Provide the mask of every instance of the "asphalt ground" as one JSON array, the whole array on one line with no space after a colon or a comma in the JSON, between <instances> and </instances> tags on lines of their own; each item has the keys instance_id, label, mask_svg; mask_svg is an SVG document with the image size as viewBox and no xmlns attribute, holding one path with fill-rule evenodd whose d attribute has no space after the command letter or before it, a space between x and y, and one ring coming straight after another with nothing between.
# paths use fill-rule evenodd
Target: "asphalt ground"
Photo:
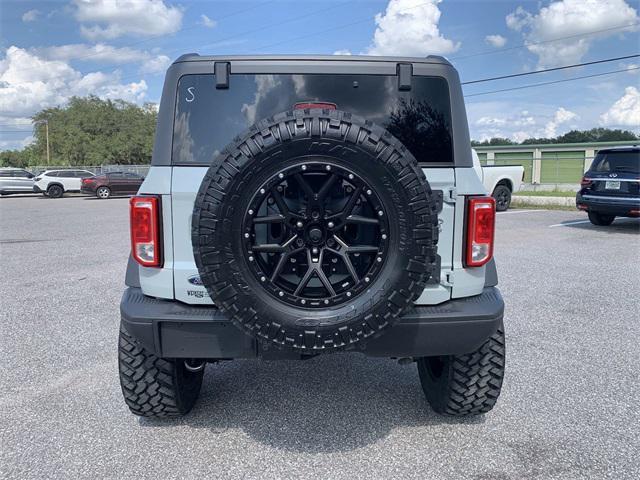
<instances>
[{"instance_id":1,"label":"asphalt ground","mask_svg":"<svg viewBox=\"0 0 640 480\"><path fill-rule=\"evenodd\" d=\"M128 252L127 199L10 197L0 199L0 474L3 478L284 478L523 479L640 478L639 351L640 221L619 219L610 227L593 227L582 213L566 211L510 211L498 216L496 254L501 288L506 302L507 372L502 395L495 409L485 416L461 420L440 417L430 410L421 391L415 366L353 354L324 356L303 362L234 361L207 367L201 398L192 413L182 419L166 421L140 419L130 414L121 397L117 371L118 308Z\"/></svg>"}]
</instances>

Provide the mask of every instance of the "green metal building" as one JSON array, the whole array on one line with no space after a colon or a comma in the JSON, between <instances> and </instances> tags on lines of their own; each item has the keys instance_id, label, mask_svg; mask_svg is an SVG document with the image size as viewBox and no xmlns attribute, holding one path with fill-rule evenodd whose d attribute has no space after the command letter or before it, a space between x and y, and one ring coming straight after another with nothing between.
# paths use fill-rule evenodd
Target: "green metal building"
<instances>
[{"instance_id":1,"label":"green metal building","mask_svg":"<svg viewBox=\"0 0 640 480\"><path fill-rule=\"evenodd\" d=\"M506 145L498 146L479 146L473 147L477 152L482 164L487 165L522 165L525 170L525 183L535 185L558 185L577 186L584 172L587 171L597 152L601 149L613 146L620 146L637 145L639 141L620 141L614 142L577 143L559 144Z\"/></svg>"}]
</instances>

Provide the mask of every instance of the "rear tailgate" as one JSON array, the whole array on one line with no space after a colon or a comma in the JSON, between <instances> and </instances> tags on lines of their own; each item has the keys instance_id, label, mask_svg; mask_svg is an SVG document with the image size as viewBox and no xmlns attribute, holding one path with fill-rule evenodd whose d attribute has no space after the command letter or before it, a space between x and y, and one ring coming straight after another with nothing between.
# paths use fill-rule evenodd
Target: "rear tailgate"
<instances>
[{"instance_id":1,"label":"rear tailgate","mask_svg":"<svg viewBox=\"0 0 640 480\"><path fill-rule=\"evenodd\" d=\"M212 302L200 280L193 254L191 238L191 220L195 199L203 178L207 171L207 167L182 167L173 167L171 194L173 261L175 298L186 303L195 304L211 304ZM438 249L441 265L439 277L433 279L417 303L422 304L437 304L449 300L452 294L452 285L448 282L451 281L454 261L453 247L456 242L454 231L456 207L455 201L443 201L442 210L439 214L439 225L440 231ZM433 168L424 170L433 190L440 190L445 198L451 191L455 191L455 168ZM457 242L461 241L461 235Z\"/></svg>"}]
</instances>

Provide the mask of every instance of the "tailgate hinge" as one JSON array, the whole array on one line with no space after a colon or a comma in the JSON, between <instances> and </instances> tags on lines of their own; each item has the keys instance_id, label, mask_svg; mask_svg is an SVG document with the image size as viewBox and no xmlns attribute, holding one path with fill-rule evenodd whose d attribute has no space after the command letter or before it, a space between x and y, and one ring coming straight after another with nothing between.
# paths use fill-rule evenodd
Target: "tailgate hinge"
<instances>
[{"instance_id":1,"label":"tailgate hinge","mask_svg":"<svg viewBox=\"0 0 640 480\"><path fill-rule=\"evenodd\" d=\"M454 271L450 271L445 274L443 278L441 278L440 284L446 287L452 287L454 283Z\"/></svg>"},{"instance_id":2,"label":"tailgate hinge","mask_svg":"<svg viewBox=\"0 0 640 480\"><path fill-rule=\"evenodd\" d=\"M455 187L453 187L448 189L444 192L443 201L447 203L455 203L457 198L457 192Z\"/></svg>"}]
</instances>

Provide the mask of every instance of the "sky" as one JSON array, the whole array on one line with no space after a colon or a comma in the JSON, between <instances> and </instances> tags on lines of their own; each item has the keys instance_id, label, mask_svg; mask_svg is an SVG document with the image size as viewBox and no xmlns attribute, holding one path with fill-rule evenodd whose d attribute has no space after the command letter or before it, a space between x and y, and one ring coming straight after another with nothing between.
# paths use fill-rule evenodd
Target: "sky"
<instances>
[{"instance_id":1,"label":"sky","mask_svg":"<svg viewBox=\"0 0 640 480\"><path fill-rule=\"evenodd\" d=\"M334 0L311 1L261 0L206 1L116 0L3 1L0 5L0 150L21 148L33 140L30 116L44 108L62 105L72 96L96 95L102 98L120 98L140 104L159 101L164 73L169 64L182 53L219 54L347 54L423 56L434 54L446 56L459 71L462 82L625 56L640 53L640 2L623 0L484 1L478 0ZM622 128L640 133L640 58L635 58L464 86L471 138L481 140L497 136L519 141L529 137L553 137L571 130L599 127ZM492 93L487 92L614 71L621 72L531 88Z\"/></svg>"}]
</instances>

